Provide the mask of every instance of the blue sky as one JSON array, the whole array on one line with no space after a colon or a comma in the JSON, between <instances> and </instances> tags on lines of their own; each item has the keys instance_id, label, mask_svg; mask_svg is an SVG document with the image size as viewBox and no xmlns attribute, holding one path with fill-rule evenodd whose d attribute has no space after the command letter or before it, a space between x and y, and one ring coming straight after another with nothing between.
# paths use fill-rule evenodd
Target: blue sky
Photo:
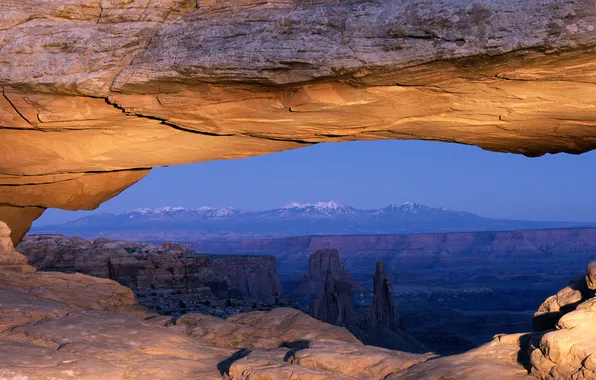
<instances>
[{"instance_id":1,"label":"blue sky","mask_svg":"<svg viewBox=\"0 0 596 380\"><path fill-rule=\"evenodd\" d=\"M535 220L570 221L596 221L596 150L579 156L563 154L532 158L517 155L488 152L472 146L422 141L374 141L320 144L302 149L237 160L218 161L155 169L145 178L93 212L49 210L37 221L37 225L57 223L98 212L121 212L143 207L178 206L188 207L209 206L229 206L250 210L263 210L279 207L292 201L309 202L332 200L341 201L358 208L375 208L412 201L432 206L468 211L489 217Z\"/></svg>"}]
</instances>

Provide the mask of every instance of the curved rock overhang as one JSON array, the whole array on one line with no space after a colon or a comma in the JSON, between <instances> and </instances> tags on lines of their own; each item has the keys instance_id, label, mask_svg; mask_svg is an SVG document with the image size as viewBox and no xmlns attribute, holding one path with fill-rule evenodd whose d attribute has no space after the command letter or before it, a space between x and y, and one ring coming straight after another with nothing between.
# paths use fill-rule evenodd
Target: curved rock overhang
<instances>
[{"instance_id":1,"label":"curved rock overhang","mask_svg":"<svg viewBox=\"0 0 596 380\"><path fill-rule=\"evenodd\" d=\"M596 10L593 0L494 0L467 2L456 0L355 0L349 1L247 0L136 0L123 2L112 0L0 0L0 218L10 225L16 243L45 208L92 209L139 180L153 167L243 157L303 147L320 142L387 139L423 139L476 145L487 150L537 156L556 152L581 153L596 148Z\"/></svg>"}]
</instances>

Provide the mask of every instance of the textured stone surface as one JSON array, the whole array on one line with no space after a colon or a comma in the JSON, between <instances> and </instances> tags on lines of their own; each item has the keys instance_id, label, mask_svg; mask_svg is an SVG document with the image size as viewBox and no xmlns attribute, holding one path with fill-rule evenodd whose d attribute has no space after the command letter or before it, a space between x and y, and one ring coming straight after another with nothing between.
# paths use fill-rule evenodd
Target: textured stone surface
<instances>
[{"instance_id":1,"label":"textured stone surface","mask_svg":"<svg viewBox=\"0 0 596 380\"><path fill-rule=\"evenodd\" d=\"M342 326L346 326L353 322L354 315L351 283L335 279L329 270L327 273L324 285L324 292L321 298L313 300L309 308L309 313L312 317L330 324Z\"/></svg>"},{"instance_id":2,"label":"textured stone surface","mask_svg":"<svg viewBox=\"0 0 596 380\"><path fill-rule=\"evenodd\" d=\"M11 231L10 236L15 246L22 239L29 230L33 221L37 219L45 210L45 208L35 207L20 207L4 206L0 205L0 221L4 221L10 227Z\"/></svg>"},{"instance_id":3,"label":"textured stone surface","mask_svg":"<svg viewBox=\"0 0 596 380\"><path fill-rule=\"evenodd\" d=\"M185 314L176 320L175 325L170 328L184 333L197 338L207 343L222 347L249 348L267 348L272 349L282 346L282 341L274 337L266 330L227 321L213 316L198 314Z\"/></svg>"},{"instance_id":4,"label":"textured stone surface","mask_svg":"<svg viewBox=\"0 0 596 380\"><path fill-rule=\"evenodd\" d=\"M141 320L120 314L103 311L83 311L78 315L40 320L33 324L25 324L13 328L3 334L8 339L35 347L39 352L39 347L51 348L47 354L49 360L56 360L63 356L70 356L75 359L93 358L101 363L89 369L98 379L141 379L150 377L157 379L181 379L185 378L216 379L222 377L216 365L235 352L229 349L214 347L166 328L145 323ZM102 366L111 370L118 369L126 375L118 378L102 371ZM33 376L37 376L35 370L24 366ZM19 375L21 368L13 369ZM33 362L28 367L33 367Z\"/></svg>"},{"instance_id":5,"label":"textured stone surface","mask_svg":"<svg viewBox=\"0 0 596 380\"><path fill-rule=\"evenodd\" d=\"M496 338L491 342L463 354L438 358L417 364L402 371L387 376L385 380L417 380L421 379L438 380L481 379L489 380L512 379L531 379L526 370L518 364L518 356L520 352L520 344L516 335Z\"/></svg>"},{"instance_id":6,"label":"textured stone surface","mask_svg":"<svg viewBox=\"0 0 596 380\"><path fill-rule=\"evenodd\" d=\"M266 312L256 312L240 314L229 317L227 321L249 326L268 331L274 336L289 346L304 344L313 341L327 339L359 345L363 344L344 328L325 324L295 309L283 308L279 308ZM319 328L324 325L326 328Z\"/></svg>"},{"instance_id":7,"label":"textured stone surface","mask_svg":"<svg viewBox=\"0 0 596 380\"><path fill-rule=\"evenodd\" d=\"M575 309L586 299L594 296L594 291L589 289L586 282L590 275L580 275L570 281L568 286L562 289L554 295L546 299L541 305L533 317L533 326L536 331L541 331L555 328L560 318L567 313Z\"/></svg>"},{"instance_id":8,"label":"textured stone surface","mask_svg":"<svg viewBox=\"0 0 596 380\"><path fill-rule=\"evenodd\" d=\"M249 302L262 302L272 305L280 300L281 291L274 257L246 256L220 256L199 254L191 252L178 244L169 243L159 246L149 243L140 243L124 241L117 241L101 238L91 241L76 237L67 237L60 235L29 235L19 244L18 249L29 259L29 263L40 271L57 271L69 273L79 272L92 276L111 279L133 290L143 305L162 313L178 312L197 305L203 301L214 301L232 298Z\"/></svg>"},{"instance_id":9,"label":"textured stone surface","mask_svg":"<svg viewBox=\"0 0 596 380\"><path fill-rule=\"evenodd\" d=\"M217 1L167 0L107 1L4 0L0 5L0 167L0 206L93 208L127 186L146 169L157 166L242 157L302 147L316 142L384 139L425 139L478 145L486 149L536 155L552 152L584 152L596 147L594 130L596 14L591 0L547 0L543 1L503 0L475 2L424 0L413 4L405 0L336 2L271 0ZM1 210L0 218L13 226L15 243L29 222L8 220L8 210ZM101 172L121 171L116 177L137 169L142 171L104 182L97 179ZM96 183L89 189L75 187L85 181ZM70 206L66 199L78 200Z\"/></svg>"},{"instance_id":10,"label":"textured stone surface","mask_svg":"<svg viewBox=\"0 0 596 380\"><path fill-rule=\"evenodd\" d=\"M596 300L593 289L589 287L593 273L593 261L587 265L586 274L577 277L565 288L546 300L540 308L537 314L545 312L547 308L555 311L555 319L551 318L549 330L534 336L528 349L530 353L530 369L532 374L543 380L558 379L573 379L584 380L596 378L596 363L594 355L596 351L596 331L594 327L596 320Z\"/></svg>"},{"instance_id":11,"label":"textured stone surface","mask_svg":"<svg viewBox=\"0 0 596 380\"><path fill-rule=\"evenodd\" d=\"M377 378L381 379L390 374L399 372L413 365L431 359L433 355L412 354L403 352L368 346L344 344L340 345L333 341L320 341L311 344L306 348L293 353L288 362L310 368L341 373L341 374L358 378Z\"/></svg>"},{"instance_id":12,"label":"textured stone surface","mask_svg":"<svg viewBox=\"0 0 596 380\"><path fill-rule=\"evenodd\" d=\"M0 268L5 271L20 272L35 272L35 269L27 264L27 258L16 250L11 239L11 230L5 222L0 221Z\"/></svg>"},{"instance_id":13,"label":"textured stone surface","mask_svg":"<svg viewBox=\"0 0 596 380\"><path fill-rule=\"evenodd\" d=\"M265 351L259 350L252 351L242 358L233 362L230 367L229 376L230 380L275 380L280 379L303 380L354 380L358 378L351 376L346 376L336 372L318 370L290 363L285 360L289 353L288 349L281 349Z\"/></svg>"},{"instance_id":14,"label":"textured stone surface","mask_svg":"<svg viewBox=\"0 0 596 380\"><path fill-rule=\"evenodd\" d=\"M309 256L309 263L308 272L302 277L301 281L292 292L297 295L315 295L319 297L323 296L325 292L325 285L328 272L332 276L334 281L340 281L346 283L350 288L350 292L362 292L367 290L362 285L352 279L349 273L340 260L338 249L320 249Z\"/></svg>"},{"instance_id":15,"label":"textured stone surface","mask_svg":"<svg viewBox=\"0 0 596 380\"><path fill-rule=\"evenodd\" d=\"M129 289L111 280L98 278L77 273L73 274L68 274L56 272L17 273L0 270L0 285L21 290L36 297L55 301L84 308L115 311L132 315L145 316L155 315L145 308L139 305L134 293Z\"/></svg>"}]
</instances>

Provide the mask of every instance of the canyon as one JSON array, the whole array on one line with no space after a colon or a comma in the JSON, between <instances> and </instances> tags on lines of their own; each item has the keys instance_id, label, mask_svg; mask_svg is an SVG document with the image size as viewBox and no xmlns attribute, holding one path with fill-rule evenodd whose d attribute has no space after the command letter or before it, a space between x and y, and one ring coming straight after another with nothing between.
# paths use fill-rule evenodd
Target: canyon
<instances>
[{"instance_id":1,"label":"canyon","mask_svg":"<svg viewBox=\"0 0 596 380\"><path fill-rule=\"evenodd\" d=\"M282 272L306 270L309 255L320 249L332 247L339 251L343 263L352 274L375 272L375 261L383 260L388 268L394 268L400 271L434 271L437 275L443 270L457 268L475 275L484 274L492 268L507 265L507 260L515 260L515 270L517 274L535 274L549 267L558 270L564 270L568 265L558 266L560 262L574 262L582 265L596 255L596 227L575 229L529 230L519 231L496 231L455 233L384 235L326 236L307 236L261 239L240 239L236 241L221 241L213 240L184 242L198 251L222 254L229 253L247 254L256 253L274 255ZM565 274L569 276L576 272L577 268Z\"/></svg>"},{"instance_id":2,"label":"canyon","mask_svg":"<svg viewBox=\"0 0 596 380\"><path fill-rule=\"evenodd\" d=\"M198 254L187 247L176 243L163 243L160 247L152 244L110 240L102 238L91 241L59 235L32 235L26 237L16 248L28 258L28 264L41 271L57 271L67 273L78 273L113 280L133 290L142 305L162 314L180 313L191 310L224 315L242 310L254 310L253 304L265 309L284 302L289 305L288 300L281 297L281 290L274 257L205 255Z\"/></svg>"},{"instance_id":3,"label":"canyon","mask_svg":"<svg viewBox=\"0 0 596 380\"><path fill-rule=\"evenodd\" d=\"M250 379L284 378L313 379L405 379L440 378L451 379L480 377L488 379L529 378L528 372L541 379L594 379L594 367L590 358L594 342L590 325L594 318L594 262L590 262L579 281L587 289L574 303L574 307L556 309L554 305L564 304L562 294L573 293L575 286L564 289L546 300L536 313L537 319L546 311L560 311L559 316L542 332L495 336L492 341L474 350L456 356L439 356L431 353L417 354L366 346L345 329L318 321L296 310L285 308L236 314L225 319L207 315L190 313L177 317L161 316L140 306L131 290L112 281L79 274L39 272L23 263L9 265L0 272L2 357L0 371L6 378L68 378L95 379L99 377L108 379L144 378ZM9 229L4 223L0 228L0 245L4 257L22 257L12 246ZM381 264L374 278L380 288L386 287Z\"/></svg>"}]
</instances>

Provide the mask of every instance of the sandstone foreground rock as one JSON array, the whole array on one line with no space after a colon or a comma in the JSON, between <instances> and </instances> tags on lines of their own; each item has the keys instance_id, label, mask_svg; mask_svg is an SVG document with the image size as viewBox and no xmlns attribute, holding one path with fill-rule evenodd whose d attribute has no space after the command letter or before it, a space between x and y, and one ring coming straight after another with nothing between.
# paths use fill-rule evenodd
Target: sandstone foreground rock
<instances>
[{"instance_id":1,"label":"sandstone foreground rock","mask_svg":"<svg viewBox=\"0 0 596 380\"><path fill-rule=\"evenodd\" d=\"M191 313L177 318L159 316L140 307L131 290L107 279L99 279L80 274L16 271L9 265L0 269L0 375L8 379L35 378L130 379L305 379L372 379L510 379L529 378L528 372L541 379L595 379L595 368L592 358L596 339L593 324L596 318L594 293L586 293L571 312L564 313L553 328L543 332L495 336L494 341L461 355L441 357L431 353L415 354L364 345L345 329L318 321L294 309L280 308L269 311L238 314L226 319ZM387 288L380 266L376 276L379 289ZM381 318L379 322L388 323L390 319Z\"/></svg>"},{"instance_id":2,"label":"sandstone foreground rock","mask_svg":"<svg viewBox=\"0 0 596 380\"><path fill-rule=\"evenodd\" d=\"M491 1L473 2L426 0L414 3L405 0L328 2L260 1L135 0L124 2L106 1L3 0L0 8L0 218L13 228L15 244L45 208L92 209L142 178L151 167L249 156L302 147L318 142L387 139L424 139L477 145L485 149L535 156L555 152L583 153L596 147L595 75L596 13L591 0Z\"/></svg>"}]
</instances>

